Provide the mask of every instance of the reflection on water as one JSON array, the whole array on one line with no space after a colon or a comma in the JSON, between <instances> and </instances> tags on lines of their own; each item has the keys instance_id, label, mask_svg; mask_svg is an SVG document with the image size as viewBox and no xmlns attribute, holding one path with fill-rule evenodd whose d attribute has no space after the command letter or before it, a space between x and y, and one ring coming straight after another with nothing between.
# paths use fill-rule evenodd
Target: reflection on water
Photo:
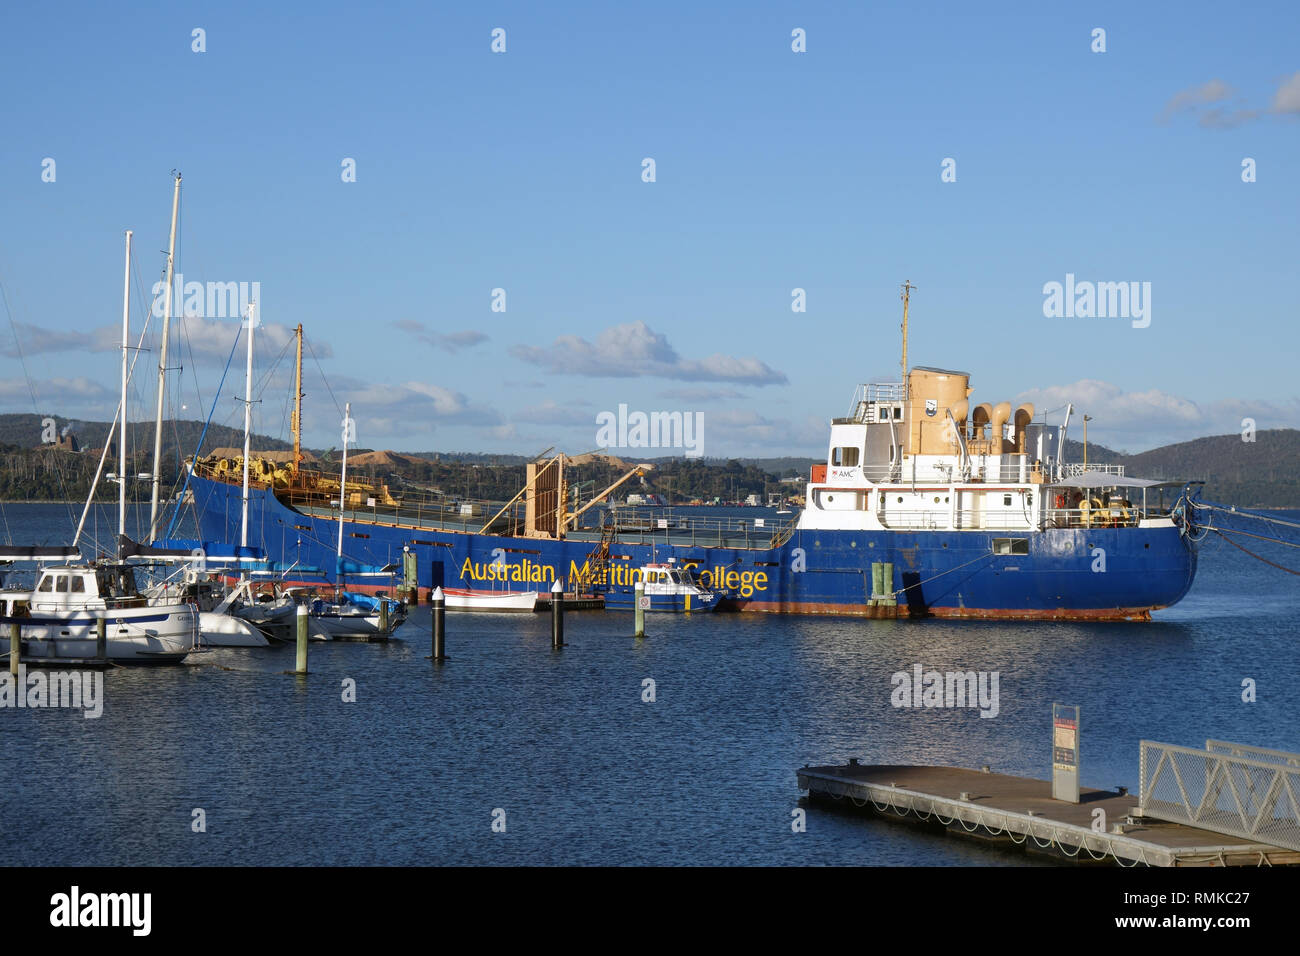
<instances>
[{"instance_id":1,"label":"reflection on water","mask_svg":"<svg viewBox=\"0 0 1300 956\"><path fill-rule=\"evenodd\" d=\"M1081 705L1083 779L1087 785L1137 787L1137 742L1144 737L1197 746L1211 736L1288 749L1300 748L1294 615L1300 582L1225 548L1208 547L1189 600L1149 624L1060 624L872 621L750 615L650 616L646 641L631 639L631 614L571 613L566 622L567 649L553 653L547 616L450 616L447 666L430 664L429 614L418 608L390 645L313 645L309 678L292 678L293 648L213 650L178 668L111 671L101 720L61 711L0 711L0 752L7 770L0 810L24 823L0 837L10 863L244 863L355 864L381 863L1022 864L1025 858L848 814L811 810L806 834L791 833L795 767L857 756L869 761L950 763L1043 777L1050 772L1049 708L1054 699ZM999 672L999 716L981 719L979 711L891 707L891 676L920 663L925 669ZM48 533L68 519L56 506L5 506L9 529ZM1242 679L1258 681L1258 703L1241 703ZM493 809L506 810L507 833L490 831ZM357 703L340 699L345 677L357 681ZM206 811L207 833L190 831L195 807ZM644 679L655 680L655 703L642 702Z\"/></svg>"}]
</instances>

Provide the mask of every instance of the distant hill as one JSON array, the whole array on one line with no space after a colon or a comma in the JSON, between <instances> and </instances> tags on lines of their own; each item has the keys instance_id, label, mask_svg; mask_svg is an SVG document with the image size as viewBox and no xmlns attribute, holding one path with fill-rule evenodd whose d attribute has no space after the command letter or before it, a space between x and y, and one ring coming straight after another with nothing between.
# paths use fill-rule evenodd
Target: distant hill
<instances>
[{"instance_id":1,"label":"distant hill","mask_svg":"<svg viewBox=\"0 0 1300 956\"><path fill-rule=\"evenodd\" d=\"M1128 474L1146 478L1206 481L1204 497L1245 507L1300 507L1300 429L1276 429L1257 432L1254 442L1244 442L1238 434L1206 437L1130 455L1090 442L1086 451L1089 463L1124 465ZM761 494L773 480L793 475L806 476L816 459L801 457L686 458L680 455L649 458L588 452L570 459L582 479L600 486L617 478L639 460L655 465L655 471L632 486L669 493L679 499L722 497L733 501L751 493ZM58 432L70 424L83 454L42 446L43 417L32 414L0 414L0 498L84 497L96 462L84 453L102 448L109 426L104 422L72 422L53 415ZM477 497L510 496L521 486L527 456L465 452L402 452L356 448L350 455L349 464L375 479L444 487L451 493ZM181 461L193 452L204 424L200 421L176 420L163 423L163 478L168 487L177 480ZM152 423L131 423L127 431L133 471L147 470L152 451ZM205 437L203 453L243 447L243 430L213 424ZM253 448L280 453L292 448L288 441L255 434ZM339 449L316 450L322 468L338 468ZM1065 444L1067 461L1083 461L1083 444L1070 439Z\"/></svg>"},{"instance_id":2,"label":"distant hill","mask_svg":"<svg viewBox=\"0 0 1300 956\"><path fill-rule=\"evenodd\" d=\"M1257 432L1253 442L1243 441L1240 434L1204 437L1135 454L1124 454L1090 442L1088 446L1088 463L1123 464L1127 475L1162 480L1196 480L1206 482L1202 497L1248 507L1300 507L1300 429L1274 429ZM1083 444L1067 439L1067 461L1082 461Z\"/></svg>"},{"instance_id":3,"label":"distant hill","mask_svg":"<svg viewBox=\"0 0 1300 956\"><path fill-rule=\"evenodd\" d=\"M107 422L71 420L55 415L45 416L33 414L0 414L0 444L36 449L42 445L43 419L47 417L54 419L56 429L61 433L69 426L82 450L103 449L111 424ZM193 453L204 425L201 420L165 420L163 427L163 457L184 457ZM220 446L243 447L243 430L213 423L204 438L205 454ZM152 455L154 435L154 422L129 422L127 428L128 450L147 450ZM292 449L291 442L254 434L251 438L254 447L270 450Z\"/></svg>"}]
</instances>

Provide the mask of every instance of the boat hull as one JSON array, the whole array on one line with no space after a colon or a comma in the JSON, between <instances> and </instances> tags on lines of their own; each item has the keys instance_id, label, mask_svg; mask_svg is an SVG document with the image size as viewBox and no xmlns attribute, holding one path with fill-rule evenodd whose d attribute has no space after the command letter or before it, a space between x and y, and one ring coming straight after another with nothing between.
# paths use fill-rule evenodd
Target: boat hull
<instances>
[{"instance_id":1,"label":"boat hull","mask_svg":"<svg viewBox=\"0 0 1300 956\"><path fill-rule=\"evenodd\" d=\"M126 609L75 611L64 617L38 611L22 624L23 659L54 663L61 660L92 660L97 654L97 617L107 617L106 658L117 664L145 665L180 664L193 649L198 639L198 613L190 604L171 608L150 607ZM0 641L0 653L8 653L10 641L7 633Z\"/></svg>"},{"instance_id":2,"label":"boat hull","mask_svg":"<svg viewBox=\"0 0 1300 956\"><path fill-rule=\"evenodd\" d=\"M357 535L348 545L350 558L378 565L399 562L405 549L416 554L419 587L549 589L560 578L568 590L621 590L634 584L633 572L643 564L671 559L695 569L702 585L720 594L720 610L872 617L893 616L1039 620L1128 620L1148 618L1152 611L1175 604L1189 590L1196 571L1196 551L1175 526L1045 530L1013 534L1027 540L1027 554L994 554L994 538L1007 538L1007 531L863 531L796 529L780 546L768 548L710 547L619 540L606 570L598 577L589 559L595 548L593 541L468 534L360 521L349 515L348 525ZM259 542L273 561L317 567L333 565L338 522L290 509L264 488L250 492L250 527L262 530ZM195 476L191 481L203 536L227 539L239 529L240 488ZM872 565L892 564L892 578L887 587L893 606L872 600ZM350 580L348 588L366 590Z\"/></svg>"},{"instance_id":3,"label":"boat hull","mask_svg":"<svg viewBox=\"0 0 1300 956\"><path fill-rule=\"evenodd\" d=\"M443 593L446 611L486 613L531 613L536 610L537 600L537 592L506 592L476 591L469 589L445 588Z\"/></svg>"},{"instance_id":4,"label":"boat hull","mask_svg":"<svg viewBox=\"0 0 1300 956\"><path fill-rule=\"evenodd\" d=\"M254 624L232 615L213 612L200 612L199 625L202 645L212 647L262 647L269 646L269 641Z\"/></svg>"}]
</instances>

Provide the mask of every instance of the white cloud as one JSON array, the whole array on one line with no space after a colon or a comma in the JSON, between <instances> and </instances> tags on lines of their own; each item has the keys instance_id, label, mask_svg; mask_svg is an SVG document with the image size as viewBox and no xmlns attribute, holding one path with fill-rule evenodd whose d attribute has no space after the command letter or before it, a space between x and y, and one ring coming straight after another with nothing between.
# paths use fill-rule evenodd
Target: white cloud
<instances>
[{"instance_id":1,"label":"white cloud","mask_svg":"<svg viewBox=\"0 0 1300 956\"><path fill-rule=\"evenodd\" d=\"M1272 112L1280 114L1300 114L1300 71L1297 71L1282 82L1275 94L1272 106Z\"/></svg>"},{"instance_id":2,"label":"white cloud","mask_svg":"<svg viewBox=\"0 0 1300 956\"><path fill-rule=\"evenodd\" d=\"M1188 110L1194 111L1200 106L1223 101L1231 95L1232 91L1224 82L1216 78L1198 86L1183 90L1174 95L1167 103L1161 116L1161 122L1167 122L1174 114Z\"/></svg>"},{"instance_id":3,"label":"white cloud","mask_svg":"<svg viewBox=\"0 0 1300 956\"><path fill-rule=\"evenodd\" d=\"M1207 128L1232 129L1268 114L1279 115L1300 115L1300 70L1283 79L1273 96L1272 106L1268 109L1239 107L1234 109L1226 104L1235 91L1217 77L1201 85L1178 92L1169 100L1159 118L1160 122L1167 123L1176 115L1184 112L1199 113L1198 125ZM1201 107L1212 107L1202 111Z\"/></svg>"},{"instance_id":4,"label":"white cloud","mask_svg":"<svg viewBox=\"0 0 1300 956\"><path fill-rule=\"evenodd\" d=\"M191 316L174 316L169 341L169 364L183 364L193 361L200 364L224 364L241 330L238 319L210 319ZM23 355L75 352L98 353L119 351L121 347L121 324L109 324L86 331L65 331L17 323L18 343L11 338L0 349L1 354L16 357L20 350ZM256 327L255 348L260 352L269 351L276 355L289 345L295 334L294 329L286 325L268 323ZM332 357L332 350L327 342L316 342L307 336L307 341L318 358ZM152 320L145 341L145 348L158 340L161 328L160 320ZM132 329L130 342L133 347L139 341L140 331L137 327Z\"/></svg>"},{"instance_id":5,"label":"white cloud","mask_svg":"<svg viewBox=\"0 0 1300 956\"><path fill-rule=\"evenodd\" d=\"M719 354L696 360L682 358L664 336L639 321L604 329L593 343L577 336L561 336L549 347L519 346L511 347L510 354L523 361L546 368L556 373L590 377L629 377L650 376L687 381L733 382L754 385L785 384L788 377L755 358L740 358Z\"/></svg>"},{"instance_id":6,"label":"white cloud","mask_svg":"<svg viewBox=\"0 0 1300 956\"><path fill-rule=\"evenodd\" d=\"M1131 392L1111 383L1086 378L1074 383L1029 390L1016 396L1016 403L1028 401L1036 405L1036 419L1046 410L1058 408L1070 401L1076 406L1069 433L1076 439L1082 439L1082 415L1087 414L1094 420L1089 423L1089 439L1119 450L1134 452L1206 436L1241 432L1242 418L1254 418L1259 429L1295 427L1300 418L1300 400L1294 399L1280 403L1239 399L1221 399L1205 404L1155 389Z\"/></svg>"},{"instance_id":7,"label":"white cloud","mask_svg":"<svg viewBox=\"0 0 1300 956\"><path fill-rule=\"evenodd\" d=\"M453 354L463 348L468 348L488 340L489 336L477 330L461 330L448 333L439 333L416 321L403 319L393 322L393 326L420 341Z\"/></svg>"}]
</instances>

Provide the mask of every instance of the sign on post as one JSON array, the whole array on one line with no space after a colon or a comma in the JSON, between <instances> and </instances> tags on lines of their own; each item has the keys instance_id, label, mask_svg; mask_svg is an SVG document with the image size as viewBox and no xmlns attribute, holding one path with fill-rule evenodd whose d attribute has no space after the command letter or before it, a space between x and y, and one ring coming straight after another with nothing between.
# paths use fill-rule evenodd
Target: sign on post
<instances>
[{"instance_id":1,"label":"sign on post","mask_svg":"<svg viewBox=\"0 0 1300 956\"><path fill-rule=\"evenodd\" d=\"M1053 756L1052 795L1053 799L1074 803L1079 803L1079 745L1080 707L1054 703L1052 707L1053 721L1053 737L1052 750Z\"/></svg>"}]
</instances>

